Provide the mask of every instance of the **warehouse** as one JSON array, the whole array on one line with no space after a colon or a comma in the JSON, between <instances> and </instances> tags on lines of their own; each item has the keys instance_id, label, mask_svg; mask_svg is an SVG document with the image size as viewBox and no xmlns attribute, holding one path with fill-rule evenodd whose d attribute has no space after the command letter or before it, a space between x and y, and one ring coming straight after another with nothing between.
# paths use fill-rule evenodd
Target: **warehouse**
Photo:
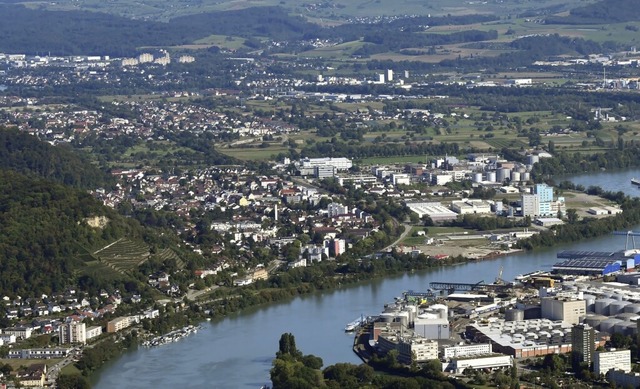
<instances>
[{"instance_id":1,"label":"warehouse","mask_svg":"<svg viewBox=\"0 0 640 389\"><path fill-rule=\"evenodd\" d=\"M609 258L587 258L575 259L568 259L562 262L556 263L553 267L553 272L561 274L574 275L601 276L621 271L621 261Z\"/></svg>"},{"instance_id":2,"label":"warehouse","mask_svg":"<svg viewBox=\"0 0 640 389\"><path fill-rule=\"evenodd\" d=\"M436 222L447 221L456 219L458 215L454 212L447 208L441 204L436 202L422 202L420 203L406 203L407 207L413 212L417 214L421 218L425 216L429 216L432 221Z\"/></svg>"}]
</instances>

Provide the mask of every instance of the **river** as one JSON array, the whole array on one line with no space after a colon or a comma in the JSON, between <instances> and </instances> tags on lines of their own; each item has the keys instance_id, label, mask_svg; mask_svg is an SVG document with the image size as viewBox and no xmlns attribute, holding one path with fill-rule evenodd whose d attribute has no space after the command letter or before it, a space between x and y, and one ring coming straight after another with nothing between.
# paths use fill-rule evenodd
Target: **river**
<instances>
[{"instance_id":1,"label":"river","mask_svg":"<svg viewBox=\"0 0 640 389\"><path fill-rule=\"evenodd\" d=\"M174 343L155 348L142 348L129 352L107 365L94 378L94 387L98 389L119 388L181 387L186 388L257 388L269 382L269 371L282 333L289 332L295 336L298 348L304 353L317 355L323 359L326 366L340 362L361 363L351 350L353 336L344 332L344 326L360 316L378 314L386 303L406 290L425 291L431 281L474 282L492 282L498 275L499 269L503 266L503 279L510 280L520 274L540 269L549 270L556 261L556 252L562 249L603 250L624 249L625 237L608 235L594 240L564 245L538 251L507 256L487 261L471 262L455 266L410 273L364 283L329 292L297 297L287 301L244 311L219 320L204 323L199 332ZM573 176L569 180L585 186L596 185L609 190L621 190L630 195L640 194L640 189L630 184L630 179L640 175L638 169Z\"/></svg>"}]
</instances>

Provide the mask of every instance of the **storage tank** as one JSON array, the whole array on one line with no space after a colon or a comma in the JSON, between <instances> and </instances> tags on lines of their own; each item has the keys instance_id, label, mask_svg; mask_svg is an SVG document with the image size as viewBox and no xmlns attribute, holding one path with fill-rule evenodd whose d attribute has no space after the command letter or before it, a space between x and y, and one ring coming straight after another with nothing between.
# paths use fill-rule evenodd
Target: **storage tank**
<instances>
[{"instance_id":1,"label":"storage tank","mask_svg":"<svg viewBox=\"0 0 640 389\"><path fill-rule=\"evenodd\" d=\"M622 301L624 300L624 296L620 294L615 294L611 297L614 299L618 301Z\"/></svg>"},{"instance_id":2,"label":"storage tank","mask_svg":"<svg viewBox=\"0 0 640 389\"><path fill-rule=\"evenodd\" d=\"M589 312L594 312L596 298L594 295L588 294L583 294L583 299L585 300L586 306L586 310Z\"/></svg>"},{"instance_id":3,"label":"storage tank","mask_svg":"<svg viewBox=\"0 0 640 389\"><path fill-rule=\"evenodd\" d=\"M615 316L615 317L624 321L628 321L629 322L638 320L640 317L640 315L639 315L635 313L620 313Z\"/></svg>"},{"instance_id":4,"label":"storage tank","mask_svg":"<svg viewBox=\"0 0 640 389\"><path fill-rule=\"evenodd\" d=\"M609 316L614 316L620 313L624 313L624 308L626 305L630 305L631 303L627 301L616 301L612 303L611 303L609 307Z\"/></svg>"},{"instance_id":5,"label":"storage tank","mask_svg":"<svg viewBox=\"0 0 640 389\"><path fill-rule=\"evenodd\" d=\"M602 315L596 314L587 314L587 315L584 320L584 323L594 328L598 328L601 322L607 320L607 317Z\"/></svg>"},{"instance_id":6,"label":"storage tank","mask_svg":"<svg viewBox=\"0 0 640 389\"><path fill-rule=\"evenodd\" d=\"M438 313L440 319L447 319L448 317L448 308L446 305L440 304L434 304L429 307L429 311L430 310L435 313Z\"/></svg>"},{"instance_id":7,"label":"storage tank","mask_svg":"<svg viewBox=\"0 0 640 389\"><path fill-rule=\"evenodd\" d=\"M609 305L616 301L615 300L608 298L605 298L601 299L597 299L595 302L595 308L594 310L596 314L599 314L607 316L609 315Z\"/></svg>"},{"instance_id":8,"label":"storage tank","mask_svg":"<svg viewBox=\"0 0 640 389\"><path fill-rule=\"evenodd\" d=\"M599 331L606 332L612 334L614 329L614 326L619 323L622 323L623 321L619 319L612 318L608 318L608 319L601 322L600 324Z\"/></svg>"},{"instance_id":9,"label":"storage tank","mask_svg":"<svg viewBox=\"0 0 640 389\"><path fill-rule=\"evenodd\" d=\"M539 156L537 155L528 155L527 158L527 164L533 165L534 164L538 162L539 162Z\"/></svg>"},{"instance_id":10,"label":"storage tank","mask_svg":"<svg viewBox=\"0 0 640 389\"><path fill-rule=\"evenodd\" d=\"M521 173L517 172L518 171L515 171L511 172L511 182L520 182L521 180Z\"/></svg>"},{"instance_id":11,"label":"storage tank","mask_svg":"<svg viewBox=\"0 0 640 389\"><path fill-rule=\"evenodd\" d=\"M613 297L614 293L610 292L605 292L601 294L600 298L605 299L609 299Z\"/></svg>"},{"instance_id":12,"label":"storage tank","mask_svg":"<svg viewBox=\"0 0 640 389\"><path fill-rule=\"evenodd\" d=\"M496 182L496 172L494 171L492 171L487 173L487 181L492 182Z\"/></svg>"},{"instance_id":13,"label":"storage tank","mask_svg":"<svg viewBox=\"0 0 640 389\"><path fill-rule=\"evenodd\" d=\"M519 309L507 309L505 312L505 320L508 321L523 321L524 319L524 311Z\"/></svg>"},{"instance_id":14,"label":"storage tank","mask_svg":"<svg viewBox=\"0 0 640 389\"><path fill-rule=\"evenodd\" d=\"M525 182L527 182L531 180L531 174L529 172L525 172L521 174L521 180Z\"/></svg>"},{"instance_id":15,"label":"storage tank","mask_svg":"<svg viewBox=\"0 0 640 389\"><path fill-rule=\"evenodd\" d=\"M615 324L613 328L613 332L612 333L627 335L627 330L629 322L623 321L622 322Z\"/></svg>"},{"instance_id":16,"label":"storage tank","mask_svg":"<svg viewBox=\"0 0 640 389\"><path fill-rule=\"evenodd\" d=\"M482 182L483 178L483 177L482 173L475 173L473 176L473 182L478 183Z\"/></svg>"},{"instance_id":17,"label":"storage tank","mask_svg":"<svg viewBox=\"0 0 640 389\"><path fill-rule=\"evenodd\" d=\"M394 321L395 315L396 314L388 312L384 312L379 315L379 317L380 321L389 323Z\"/></svg>"},{"instance_id":18,"label":"storage tank","mask_svg":"<svg viewBox=\"0 0 640 389\"><path fill-rule=\"evenodd\" d=\"M625 335L630 335L628 336L636 335L638 332L637 323L633 322L627 322L626 325Z\"/></svg>"},{"instance_id":19,"label":"storage tank","mask_svg":"<svg viewBox=\"0 0 640 389\"><path fill-rule=\"evenodd\" d=\"M640 313L640 303L631 303L633 304L626 305L624 308L624 312L631 313Z\"/></svg>"},{"instance_id":20,"label":"storage tank","mask_svg":"<svg viewBox=\"0 0 640 389\"><path fill-rule=\"evenodd\" d=\"M496 170L496 181L498 182L502 182L510 178L510 169L502 168Z\"/></svg>"}]
</instances>

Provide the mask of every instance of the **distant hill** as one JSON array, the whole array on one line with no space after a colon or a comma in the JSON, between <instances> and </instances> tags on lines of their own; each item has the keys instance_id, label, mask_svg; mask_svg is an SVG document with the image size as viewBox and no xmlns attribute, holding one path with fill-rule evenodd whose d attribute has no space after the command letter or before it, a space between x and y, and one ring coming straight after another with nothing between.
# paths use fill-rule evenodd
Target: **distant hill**
<instances>
[{"instance_id":1,"label":"distant hill","mask_svg":"<svg viewBox=\"0 0 640 389\"><path fill-rule=\"evenodd\" d=\"M174 31L165 23L133 20L118 16L95 12L77 11L45 11L26 8L20 5L0 4L0 13L4 22L0 24L0 52L11 53L44 54L69 55L74 54L124 56L131 55L141 46L150 46L182 44L191 42L195 36L188 31Z\"/></svg>"},{"instance_id":2,"label":"distant hill","mask_svg":"<svg viewBox=\"0 0 640 389\"><path fill-rule=\"evenodd\" d=\"M9 169L25 174L37 176L73 187L85 189L93 189L111 184L111 178L92 164L85 158L81 157L68 146L53 146L19 130L0 127L0 168Z\"/></svg>"},{"instance_id":3,"label":"distant hill","mask_svg":"<svg viewBox=\"0 0 640 389\"><path fill-rule=\"evenodd\" d=\"M598 24L619 23L635 21L640 21L640 5L637 1L629 0L604 0L595 3L572 9L569 16L565 17L551 17L546 19L546 23L559 24Z\"/></svg>"}]
</instances>

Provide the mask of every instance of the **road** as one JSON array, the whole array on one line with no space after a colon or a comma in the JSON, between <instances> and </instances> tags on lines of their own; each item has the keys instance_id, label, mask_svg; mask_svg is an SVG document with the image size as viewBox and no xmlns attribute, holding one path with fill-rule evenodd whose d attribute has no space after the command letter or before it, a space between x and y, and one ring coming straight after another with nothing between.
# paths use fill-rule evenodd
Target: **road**
<instances>
[{"instance_id":1,"label":"road","mask_svg":"<svg viewBox=\"0 0 640 389\"><path fill-rule=\"evenodd\" d=\"M403 233L396 240L388 246L383 249L382 251L386 251L390 250L397 245L409 235L412 229L412 225L404 223L403 225L405 229Z\"/></svg>"}]
</instances>

